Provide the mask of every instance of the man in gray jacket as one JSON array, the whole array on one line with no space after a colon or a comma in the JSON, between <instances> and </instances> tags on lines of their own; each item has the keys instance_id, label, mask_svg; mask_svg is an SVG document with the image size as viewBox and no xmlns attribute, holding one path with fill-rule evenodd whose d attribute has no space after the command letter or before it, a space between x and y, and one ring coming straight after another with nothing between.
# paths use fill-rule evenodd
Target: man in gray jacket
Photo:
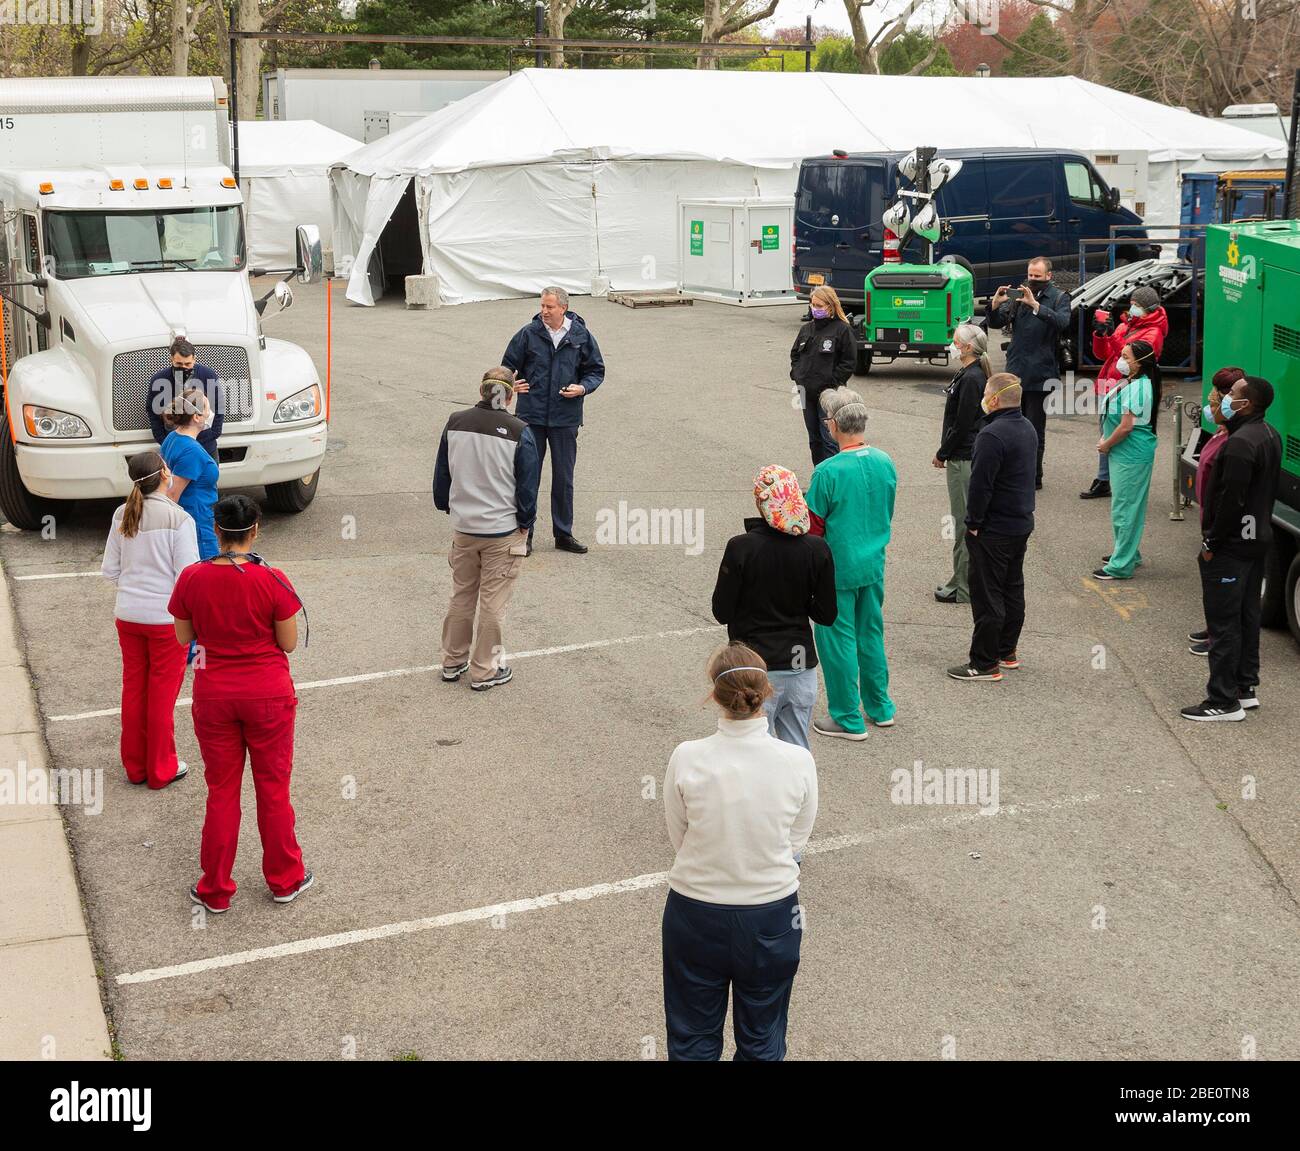
<instances>
[{"instance_id":1,"label":"man in gray jacket","mask_svg":"<svg viewBox=\"0 0 1300 1151\"><path fill-rule=\"evenodd\" d=\"M436 461L433 491L435 507L450 514L454 533L449 557L454 591L442 630L442 679L454 683L469 669L472 690L481 691L509 682L513 671L502 662L502 623L527 546L527 537L534 522L540 469L537 449L528 425L507 411L514 396L514 371L495 367L486 372L480 385L480 402L453 414L443 430Z\"/></svg>"},{"instance_id":2,"label":"man in gray jacket","mask_svg":"<svg viewBox=\"0 0 1300 1151\"><path fill-rule=\"evenodd\" d=\"M1070 297L1052 283L1052 263L1046 256L1029 261L1026 279L1019 288L1000 286L989 301L987 321L990 329L1011 328L1011 339L1007 350L1005 370L1019 378L1023 392L1022 413L1034 428L1038 442L1036 466L1035 489L1042 489L1046 423L1045 401L1052 384L1059 384L1058 352L1060 337L1070 325Z\"/></svg>"}]
</instances>

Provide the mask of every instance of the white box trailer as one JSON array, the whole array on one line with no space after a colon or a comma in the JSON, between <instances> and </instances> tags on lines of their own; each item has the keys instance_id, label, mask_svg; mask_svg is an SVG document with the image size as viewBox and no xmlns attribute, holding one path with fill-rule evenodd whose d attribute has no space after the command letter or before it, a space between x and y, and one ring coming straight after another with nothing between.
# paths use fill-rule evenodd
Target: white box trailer
<instances>
[{"instance_id":1,"label":"white box trailer","mask_svg":"<svg viewBox=\"0 0 1300 1151\"><path fill-rule=\"evenodd\" d=\"M679 292L694 297L745 306L798 302L793 283L793 198L678 198Z\"/></svg>"},{"instance_id":2,"label":"white box trailer","mask_svg":"<svg viewBox=\"0 0 1300 1151\"><path fill-rule=\"evenodd\" d=\"M363 121L364 130L363 143L368 144L385 137L425 118L432 113L421 111L365 111Z\"/></svg>"},{"instance_id":3,"label":"white box trailer","mask_svg":"<svg viewBox=\"0 0 1300 1151\"><path fill-rule=\"evenodd\" d=\"M130 489L126 460L154 443L148 418L149 384L155 373L171 367L171 341L184 336L221 379L226 418L219 444L221 488L264 485L272 508L299 512L313 500L326 444L324 398L311 356L294 344L264 337L260 321L268 299L292 300L282 287L255 303L250 290L241 195L229 167L226 91L222 80L210 78L96 78L0 79L0 285L5 317L3 412L0 416L0 509L15 527L38 530L68 500L121 497ZM311 226L295 230L298 267L276 269L307 283L320 276L320 238Z\"/></svg>"}]
</instances>

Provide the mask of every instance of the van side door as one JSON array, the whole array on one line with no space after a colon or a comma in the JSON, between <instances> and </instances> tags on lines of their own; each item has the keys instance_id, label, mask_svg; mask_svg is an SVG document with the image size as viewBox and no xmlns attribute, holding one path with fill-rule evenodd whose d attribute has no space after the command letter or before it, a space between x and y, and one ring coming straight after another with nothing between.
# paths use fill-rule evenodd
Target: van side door
<instances>
[{"instance_id":1,"label":"van side door","mask_svg":"<svg viewBox=\"0 0 1300 1151\"><path fill-rule=\"evenodd\" d=\"M961 256L971 265L975 279L974 291L977 296L990 292L989 248L990 222L986 167L982 158L963 161L963 166L956 178L940 187L937 198L937 206L942 222L941 238L935 248L936 259L948 255Z\"/></svg>"},{"instance_id":2,"label":"van side door","mask_svg":"<svg viewBox=\"0 0 1300 1151\"><path fill-rule=\"evenodd\" d=\"M1046 256L1056 262L1063 253L1065 225L1057 210L1056 161L1049 157L990 157L986 162L990 209L990 271L995 285L1019 285L1026 279L1028 261L1039 256Z\"/></svg>"}]
</instances>

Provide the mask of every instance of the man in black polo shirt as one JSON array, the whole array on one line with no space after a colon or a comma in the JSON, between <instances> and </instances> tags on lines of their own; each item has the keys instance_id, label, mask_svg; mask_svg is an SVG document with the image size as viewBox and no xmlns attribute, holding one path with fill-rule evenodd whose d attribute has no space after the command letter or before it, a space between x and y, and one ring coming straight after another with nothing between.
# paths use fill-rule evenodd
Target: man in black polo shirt
<instances>
[{"instance_id":1,"label":"man in black polo shirt","mask_svg":"<svg viewBox=\"0 0 1300 1151\"><path fill-rule=\"evenodd\" d=\"M187 339L182 337L174 340L170 348L171 366L156 373L149 382L148 417L152 433L157 443L161 444L168 434L162 415L187 386L202 387L213 412L213 424L198 434L198 442L214 460L218 459L218 440L224 423L224 400L217 375L207 366L197 362L195 348Z\"/></svg>"},{"instance_id":2,"label":"man in black polo shirt","mask_svg":"<svg viewBox=\"0 0 1300 1151\"><path fill-rule=\"evenodd\" d=\"M1229 437L1217 456L1203 495L1204 536L1199 561L1205 617L1210 636L1208 693L1202 704L1182 709L1183 718L1195 721L1241 721L1246 710L1260 706L1256 693L1260 675L1259 642L1264 557L1273 540L1271 517L1279 483L1282 449L1279 433L1264 420L1275 394L1271 383L1262 377L1248 376L1236 381L1220 403Z\"/></svg>"}]
</instances>

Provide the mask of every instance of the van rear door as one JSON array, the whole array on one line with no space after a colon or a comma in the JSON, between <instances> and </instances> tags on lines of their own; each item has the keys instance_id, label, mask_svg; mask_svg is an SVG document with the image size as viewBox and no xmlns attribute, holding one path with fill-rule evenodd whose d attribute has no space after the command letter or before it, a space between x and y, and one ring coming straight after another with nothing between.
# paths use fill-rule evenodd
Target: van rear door
<instances>
[{"instance_id":1,"label":"van rear door","mask_svg":"<svg viewBox=\"0 0 1300 1151\"><path fill-rule=\"evenodd\" d=\"M1025 280L1028 261L1038 256L1047 256L1055 262L1064 254L1066 226L1057 209L1057 168L1060 161L1052 156L991 157L986 162L990 207L990 270L994 285L1019 285Z\"/></svg>"},{"instance_id":2,"label":"van rear door","mask_svg":"<svg viewBox=\"0 0 1300 1151\"><path fill-rule=\"evenodd\" d=\"M833 286L848 310L861 310L866 272L882 263L883 227L879 219L884 211L886 158L807 159L801 165L795 212L795 284L799 295L805 299L814 287L825 282Z\"/></svg>"}]
</instances>

